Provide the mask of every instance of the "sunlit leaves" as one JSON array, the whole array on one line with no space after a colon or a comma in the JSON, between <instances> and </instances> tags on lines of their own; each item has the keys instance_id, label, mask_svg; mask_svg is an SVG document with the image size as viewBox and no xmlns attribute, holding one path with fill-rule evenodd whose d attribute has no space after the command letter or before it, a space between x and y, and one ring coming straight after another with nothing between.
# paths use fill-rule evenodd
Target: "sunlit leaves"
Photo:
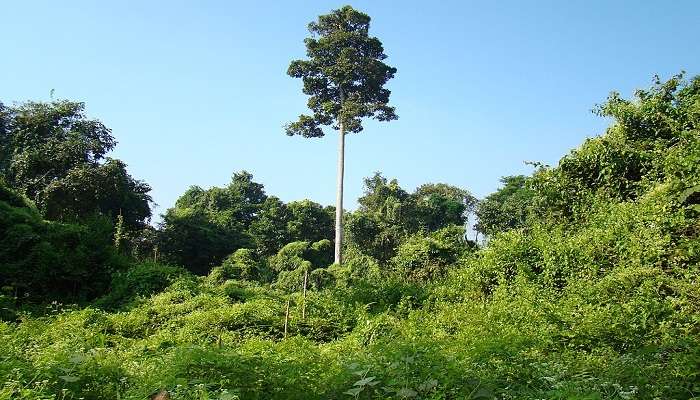
<instances>
[{"instance_id":1,"label":"sunlit leaves","mask_svg":"<svg viewBox=\"0 0 700 400\"><path fill-rule=\"evenodd\" d=\"M345 132L360 132L362 129L361 118L371 117L381 121L389 121L397 118L393 107L388 106L390 91L382 87L396 74L396 69L382 62L386 57L381 42L368 34L370 17L349 6L345 6L326 15L319 16L318 21L309 24L309 29L313 36L305 39L308 60L292 60L288 69L288 75L303 79L303 93L309 96L308 106L314 114L301 115L297 121L287 124L285 130L288 135L300 135L306 137L318 137L323 136L322 126L329 125L338 130L341 122Z\"/></svg>"}]
</instances>

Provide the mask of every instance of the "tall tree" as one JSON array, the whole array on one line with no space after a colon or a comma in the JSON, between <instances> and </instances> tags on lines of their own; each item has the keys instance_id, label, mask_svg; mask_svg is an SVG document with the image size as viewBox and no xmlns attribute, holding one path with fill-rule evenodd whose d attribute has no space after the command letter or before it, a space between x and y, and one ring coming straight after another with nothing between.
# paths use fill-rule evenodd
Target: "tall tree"
<instances>
[{"instance_id":1,"label":"tall tree","mask_svg":"<svg viewBox=\"0 0 700 400\"><path fill-rule=\"evenodd\" d=\"M176 202L174 207L167 210L160 227L158 243L164 259L183 266L198 274L207 274L211 268L220 264L228 255L241 248L247 248L259 243L261 239L267 246L276 239L279 232L273 232L273 227L264 226L268 223L280 223L275 220L271 221L268 208L272 207L273 200L266 204L268 198L263 185L253 180L253 175L246 171L234 173L229 184L224 187L215 187L205 190L197 186L190 187ZM259 237L251 239L251 233ZM256 223L262 217L263 221ZM283 235L279 240L285 240Z\"/></svg>"},{"instance_id":2,"label":"tall tree","mask_svg":"<svg viewBox=\"0 0 700 400\"><path fill-rule=\"evenodd\" d=\"M286 244L291 242L288 228L287 226L291 217L291 213L286 205L278 198L274 196L269 196L261 206L256 219L250 224L249 232L258 251L265 256L270 256L275 254Z\"/></svg>"},{"instance_id":3,"label":"tall tree","mask_svg":"<svg viewBox=\"0 0 700 400\"><path fill-rule=\"evenodd\" d=\"M387 65L383 61L386 57L382 44L377 37L369 37L370 16L347 6L322 16L308 26L311 36L305 39L308 60L292 60L288 70L289 76L303 79L303 93L309 96L308 105L313 115L300 115L298 121L286 125L286 134L291 135L300 135L307 138L324 136L322 126L330 126L339 132L336 210L335 243L335 263L342 263L341 253L343 234L343 186L345 134L351 132L356 133L362 130L362 118L370 117L382 121L398 119L394 108L388 105L390 93L383 85L396 74L396 69Z\"/></svg>"},{"instance_id":4,"label":"tall tree","mask_svg":"<svg viewBox=\"0 0 700 400\"><path fill-rule=\"evenodd\" d=\"M358 199L359 209L350 215L346 227L350 246L382 262L386 262L395 255L397 247L411 234L416 233L419 229L416 213L415 202L411 195L401 187L396 179L389 180L377 171L373 176L364 179L364 195Z\"/></svg>"},{"instance_id":5,"label":"tall tree","mask_svg":"<svg viewBox=\"0 0 700 400\"><path fill-rule=\"evenodd\" d=\"M422 185L411 195L414 199L416 204L416 211L421 228L431 231L435 231L450 225L466 226L468 215L473 212L478 201L473 195L466 190L442 183L434 184L430 183Z\"/></svg>"},{"instance_id":6,"label":"tall tree","mask_svg":"<svg viewBox=\"0 0 700 400\"><path fill-rule=\"evenodd\" d=\"M332 240L333 236L333 215L335 211L332 206L328 206L324 207L317 203L307 200L288 202L288 208L291 214L287 227L292 241L303 241L316 242L325 239Z\"/></svg>"},{"instance_id":7,"label":"tall tree","mask_svg":"<svg viewBox=\"0 0 700 400\"><path fill-rule=\"evenodd\" d=\"M48 103L40 102L28 102L9 107L0 106L0 176L10 186L32 200L37 206L45 218L67 222L90 218L96 214L110 217L113 221L121 214L129 228L142 228L151 216L150 186L128 174L125 163L105 156L117 145L110 129L98 120L90 119L84 114L84 103L61 100Z\"/></svg>"},{"instance_id":8,"label":"tall tree","mask_svg":"<svg viewBox=\"0 0 700 400\"><path fill-rule=\"evenodd\" d=\"M489 236L501 232L525 226L526 220L535 195L535 192L529 187L528 182L531 178L521 175L516 176L506 176L501 178L502 187L479 202L476 208L476 214L478 221L475 227L477 231Z\"/></svg>"}]
</instances>

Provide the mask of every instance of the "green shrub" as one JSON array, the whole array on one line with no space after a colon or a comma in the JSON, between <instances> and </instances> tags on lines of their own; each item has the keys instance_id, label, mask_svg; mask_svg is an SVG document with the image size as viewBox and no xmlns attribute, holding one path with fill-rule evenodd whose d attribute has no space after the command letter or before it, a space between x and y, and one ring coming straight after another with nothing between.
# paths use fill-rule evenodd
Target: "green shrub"
<instances>
[{"instance_id":1,"label":"green shrub","mask_svg":"<svg viewBox=\"0 0 700 400\"><path fill-rule=\"evenodd\" d=\"M278 275L273 285L274 288L280 289L286 292L293 292L302 290L304 282L304 274L310 274L313 267L309 261L301 261L300 265L296 269L289 271L290 270L281 271ZM307 277L307 285L308 283L308 275Z\"/></svg>"},{"instance_id":2,"label":"green shrub","mask_svg":"<svg viewBox=\"0 0 700 400\"><path fill-rule=\"evenodd\" d=\"M134 265L125 271L115 273L110 288L110 293L100 299L95 303L103 307L112 308L120 306L139 296L148 296L161 291L172 284L175 280L182 278L191 278L190 273L182 267L178 267L150 262L143 262Z\"/></svg>"},{"instance_id":3,"label":"green shrub","mask_svg":"<svg viewBox=\"0 0 700 400\"><path fill-rule=\"evenodd\" d=\"M305 271L310 273L315 269L319 269L328 266L331 261L332 253L332 243L325 239L318 242L312 243L301 241L290 243L286 245L275 255L269 258L268 262L271 270L277 272L277 276L275 280L275 287L290 291L300 290L303 285L303 278ZM327 277L322 280L327 281L331 277Z\"/></svg>"},{"instance_id":4,"label":"green shrub","mask_svg":"<svg viewBox=\"0 0 700 400\"><path fill-rule=\"evenodd\" d=\"M292 271L300 267L304 261L308 261L309 248L310 242L298 241L296 242L292 242L286 245L274 256L270 257L269 262L270 268L277 273L284 271Z\"/></svg>"},{"instance_id":5,"label":"green shrub","mask_svg":"<svg viewBox=\"0 0 700 400\"><path fill-rule=\"evenodd\" d=\"M11 287L19 299L33 301L57 300L76 301L94 298L107 289L113 272L126 268L126 262L116 254L112 246L112 225L106 218L96 218L85 222L85 225L67 224L45 221L41 218L35 208L6 188L0 186L0 196L8 201L0 200L0 235L3 239L0 243L0 280L3 286Z\"/></svg>"},{"instance_id":6,"label":"green shrub","mask_svg":"<svg viewBox=\"0 0 700 400\"><path fill-rule=\"evenodd\" d=\"M450 265L454 263L471 249L464 237L464 228L455 226L441 229L426 236L419 234L411 236L399 246L396 256L392 258L391 262L398 273L409 280L426 281L443 276Z\"/></svg>"},{"instance_id":7,"label":"green shrub","mask_svg":"<svg viewBox=\"0 0 700 400\"><path fill-rule=\"evenodd\" d=\"M271 274L264 262L260 260L254 251L250 249L239 249L226 258L221 266L213 268L208 277L209 281L215 284L219 284L230 279L236 279L252 281L258 281L265 282L271 280Z\"/></svg>"},{"instance_id":8,"label":"green shrub","mask_svg":"<svg viewBox=\"0 0 700 400\"><path fill-rule=\"evenodd\" d=\"M322 240L312 243L309 248L308 260L312 263L312 265L318 268L325 268L332 264L333 260L333 254L334 248L333 244L330 240L326 239L322 239Z\"/></svg>"}]
</instances>

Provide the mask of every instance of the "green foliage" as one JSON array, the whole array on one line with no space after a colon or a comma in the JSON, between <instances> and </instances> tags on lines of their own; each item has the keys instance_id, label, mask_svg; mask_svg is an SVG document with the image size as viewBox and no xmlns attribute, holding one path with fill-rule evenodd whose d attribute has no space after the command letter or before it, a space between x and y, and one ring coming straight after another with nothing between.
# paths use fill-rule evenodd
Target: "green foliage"
<instances>
[{"instance_id":1,"label":"green foliage","mask_svg":"<svg viewBox=\"0 0 700 400\"><path fill-rule=\"evenodd\" d=\"M289 271L299 268L305 261L311 263L313 267L320 268L329 266L332 256L331 252L332 250L330 241L323 240L312 244L312 243L300 241L290 243L284 246L276 255L269 258L269 264L272 270L279 272L285 271Z\"/></svg>"},{"instance_id":2,"label":"green foliage","mask_svg":"<svg viewBox=\"0 0 700 400\"><path fill-rule=\"evenodd\" d=\"M181 265L194 273L203 275L207 273L215 266L220 264L224 258L238 248L245 247L250 241L239 223L219 224L220 221L214 220L204 211L192 208L176 209L169 210L163 217L163 221L157 245L163 254L163 258L174 264Z\"/></svg>"},{"instance_id":3,"label":"green foliage","mask_svg":"<svg viewBox=\"0 0 700 400\"><path fill-rule=\"evenodd\" d=\"M176 206L167 211L161 224L158 245L165 259L175 264L184 266L194 273L202 275L207 274L213 267L221 264L225 257L240 248L250 247L253 241L248 231L267 198L262 185L253 181L250 173L243 171L234 174L229 185L223 188L214 187L206 191L196 186L191 187L176 202Z\"/></svg>"},{"instance_id":4,"label":"green foliage","mask_svg":"<svg viewBox=\"0 0 700 400\"><path fill-rule=\"evenodd\" d=\"M232 279L237 279L251 281L260 281L265 282L271 280L270 272L264 262L260 260L255 252L249 249L239 249L226 258L221 266L213 269L209 275L209 279L217 283L222 283L227 280Z\"/></svg>"},{"instance_id":5,"label":"green foliage","mask_svg":"<svg viewBox=\"0 0 700 400\"><path fill-rule=\"evenodd\" d=\"M26 102L12 107L0 107L0 113L3 129L0 152L3 156L0 165L0 175L5 179L6 183L31 199L46 218L67 222L74 222L92 218L95 214L108 217L113 220L120 214L124 217L125 224L132 229L142 227L150 217L150 186L131 177L126 171L126 166L123 162L105 157L117 144L109 129L99 121L88 119L84 113L84 104L62 100L49 103Z\"/></svg>"},{"instance_id":6,"label":"green foliage","mask_svg":"<svg viewBox=\"0 0 700 400\"><path fill-rule=\"evenodd\" d=\"M378 261L372 257L365 254L351 247L345 254L346 260L341 267L335 264L328 268L331 273L335 276L339 283L348 286L352 286L358 282L366 281L377 282L381 280L383 274L382 269Z\"/></svg>"},{"instance_id":7,"label":"green foliage","mask_svg":"<svg viewBox=\"0 0 700 400\"><path fill-rule=\"evenodd\" d=\"M334 274L327 268L319 268L310 272L308 276L308 287L314 289L319 290L323 288L329 287L335 284L336 278Z\"/></svg>"},{"instance_id":8,"label":"green foliage","mask_svg":"<svg viewBox=\"0 0 700 400\"><path fill-rule=\"evenodd\" d=\"M426 184L419 186L412 195L416 203L416 210L418 217L420 227L428 231L434 231L452 225L465 226L467 215L473 211L477 204L477 200L472 194L465 190L442 183L436 184Z\"/></svg>"},{"instance_id":9,"label":"green foliage","mask_svg":"<svg viewBox=\"0 0 700 400\"><path fill-rule=\"evenodd\" d=\"M343 126L344 132L360 132L362 128L361 119L365 117L371 117L381 121L387 121L397 119L394 108L388 105L390 91L382 86L396 74L396 69L387 65L382 61L387 57L379 39L368 36L370 20L369 16L347 5L326 15L319 16L318 20L309 24L309 30L313 36L305 39L308 60L295 60L290 63L288 74L293 77L302 79L304 86L303 93L310 96L308 104L314 115L301 115L298 121L288 124L286 130L288 135L301 135L305 137L320 137L324 135L321 126L333 124L334 130Z\"/></svg>"},{"instance_id":10,"label":"green foliage","mask_svg":"<svg viewBox=\"0 0 700 400\"><path fill-rule=\"evenodd\" d=\"M115 276L114 286L139 299L114 312L52 303L43 315L30 315L14 309L8 291L0 292L0 305L11 311L12 322L0 322L0 398L65 399L141 399L163 390L175 399L602 399L694 399L700 397L700 301L696 290L700 275L700 130L700 87L698 77L688 83L673 80L639 92L635 103L613 98L601 108L617 119L605 135L588 142L553 167L541 167L530 177L508 179L503 189L488 198L495 210L489 244L480 250L464 239L464 225L438 222L439 229L429 230L417 210L421 201L446 216L455 216L450 189L430 187L419 197L401 191L397 184L378 178L354 215L356 236L348 247L346 264L328 266L330 241L294 241L269 258L255 249L238 250L206 278L193 277L176 268L153 264L136 265L129 273ZM0 225L32 237L50 229L67 229L72 226L44 222L22 197L0 186ZM383 234L394 224L396 241L390 263L370 255L381 247L363 250L361 231ZM248 280L256 269L268 265L277 275L273 285ZM300 291L304 272L310 272L306 297ZM505 209L520 213L514 220L500 219ZM447 196L437 202L430 197L437 192Z\"/></svg>"},{"instance_id":11,"label":"green foliage","mask_svg":"<svg viewBox=\"0 0 700 400\"><path fill-rule=\"evenodd\" d=\"M509 176L501 178L502 187L479 202L475 212L478 221L475 228L480 232L489 236L512 229L524 227L526 224L528 215L532 206L534 191L528 187L528 182L529 178L521 175L519 176Z\"/></svg>"},{"instance_id":12,"label":"green foliage","mask_svg":"<svg viewBox=\"0 0 700 400\"><path fill-rule=\"evenodd\" d=\"M270 268L276 275L274 286L288 292L302 290L304 279L304 275L307 273L308 287L314 287L319 288L327 284L333 280L333 276L326 272L324 268L330 264L332 259L332 245L329 240L325 239L318 242L312 243L300 241L287 244L275 255L268 259L268 264ZM313 276L313 281L309 278Z\"/></svg>"},{"instance_id":13,"label":"green foliage","mask_svg":"<svg viewBox=\"0 0 700 400\"><path fill-rule=\"evenodd\" d=\"M348 248L354 250L374 259L385 261L393 255L397 246L405 235L402 229L398 226L385 226L378 216L365 213L361 211L357 211L349 216L345 227L347 234Z\"/></svg>"},{"instance_id":14,"label":"green foliage","mask_svg":"<svg viewBox=\"0 0 700 400\"><path fill-rule=\"evenodd\" d=\"M252 223L249 232L255 242L257 250L264 255L273 255L279 251L284 244L296 241L306 241L315 242L332 238L334 233L333 216L335 210L331 207L325 208L318 204L308 200L296 201L285 204L273 196L266 200L257 216L256 220Z\"/></svg>"},{"instance_id":15,"label":"green foliage","mask_svg":"<svg viewBox=\"0 0 700 400\"><path fill-rule=\"evenodd\" d=\"M114 308L125 304L139 296L149 296L165 289L178 279L189 276L188 272L182 268L150 262L144 262L131 266L128 270L116 272L113 277L110 287L110 293L103 297L97 300L96 304L102 307L109 308Z\"/></svg>"},{"instance_id":16,"label":"green foliage","mask_svg":"<svg viewBox=\"0 0 700 400\"><path fill-rule=\"evenodd\" d=\"M298 241L300 242L293 242L286 245L274 256L269 259L269 264L272 270L278 272L295 270L301 266L306 260L308 263L308 252L310 244L309 242Z\"/></svg>"},{"instance_id":17,"label":"green foliage","mask_svg":"<svg viewBox=\"0 0 700 400\"><path fill-rule=\"evenodd\" d=\"M234 221L248 227L254 219L255 214L259 212L261 206L267 198L262 184L253 181L253 175L246 171L242 171L233 174L231 181L225 188L214 187L208 190L204 190L196 186L191 187L177 200L175 209L194 209L207 212L219 225L227 225Z\"/></svg>"},{"instance_id":18,"label":"green foliage","mask_svg":"<svg viewBox=\"0 0 700 400\"><path fill-rule=\"evenodd\" d=\"M311 263L315 266L320 268L329 266L332 262L333 252L333 245L329 239L323 239L319 241L312 243L309 248L308 258Z\"/></svg>"},{"instance_id":19,"label":"green foliage","mask_svg":"<svg viewBox=\"0 0 700 400\"><path fill-rule=\"evenodd\" d=\"M93 298L105 291L109 284L111 273L124 267L124 263L115 253L112 247L111 223L103 219L94 219L85 225L65 224L43 220L36 209L18 195L0 184L0 235L3 239L0 243L0 281L3 287L7 287L20 298L27 298L31 300L48 300L55 299L76 300Z\"/></svg>"},{"instance_id":20,"label":"green foliage","mask_svg":"<svg viewBox=\"0 0 700 400\"><path fill-rule=\"evenodd\" d=\"M349 216L346 227L349 247L382 262L387 262L394 256L401 243L412 235L429 233L452 225L465 226L468 215L474 208L477 200L468 191L445 184L427 184L420 186L413 194L403 190L395 179L390 181L378 173L364 180L365 194L359 199L360 209Z\"/></svg>"},{"instance_id":21,"label":"green foliage","mask_svg":"<svg viewBox=\"0 0 700 400\"><path fill-rule=\"evenodd\" d=\"M303 287L304 279L305 274L311 274L313 267L309 261L300 261L298 266L296 268L289 270L284 270L280 271L273 285L276 288L286 292L290 292L301 291Z\"/></svg>"},{"instance_id":22,"label":"green foliage","mask_svg":"<svg viewBox=\"0 0 700 400\"><path fill-rule=\"evenodd\" d=\"M30 212L37 216L39 216L37 211L33 204L24 197L15 191L10 189L3 180L0 180L0 201L2 201L11 207L20 208L26 208Z\"/></svg>"},{"instance_id":23,"label":"green foliage","mask_svg":"<svg viewBox=\"0 0 700 400\"><path fill-rule=\"evenodd\" d=\"M207 190L194 186L187 190L165 214L156 239L156 244L166 260L172 263L184 266L196 274L204 275L223 262L225 257L242 248L254 249L258 256L262 258L275 255L285 244L296 241L316 242L330 239L333 234L332 210L307 200L285 204L276 197L266 195L262 184L255 182L249 172L234 173L231 183L223 188L214 187Z\"/></svg>"},{"instance_id":24,"label":"green foliage","mask_svg":"<svg viewBox=\"0 0 700 400\"><path fill-rule=\"evenodd\" d=\"M452 226L436 231L428 236L418 235L413 235L399 246L396 256L392 258L391 262L399 275L409 280L420 281L427 281L438 278L444 275L450 265L454 264L474 246L466 241L464 228L459 226Z\"/></svg>"},{"instance_id":25,"label":"green foliage","mask_svg":"<svg viewBox=\"0 0 700 400\"><path fill-rule=\"evenodd\" d=\"M291 236L288 227L291 216L288 206L274 196L269 196L262 205L256 220L252 222L249 232L255 243L256 248L264 255L273 255L280 249L283 244L291 242Z\"/></svg>"},{"instance_id":26,"label":"green foliage","mask_svg":"<svg viewBox=\"0 0 700 400\"><path fill-rule=\"evenodd\" d=\"M533 175L532 185L537 193L532 204L537 216L557 222L563 219L574 221L588 213L588 206L596 196L613 201L634 200L659 182L670 177L670 169L680 168L685 171L683 185L697 184L697 175L692 175L694 160L692 153L697 151L698 112L699 78L695 77L691 82L684 82L679 74L664 83L657 78L650 90L637 90L634 100L621 99L618 93L612 93L605 104L598 107L599 114L613 118L615 122L605 135L587 140L582 146L563 158L557 168L542 168Z\"/></svg>"},{"instance_id":27,"label":"green foliage","mask_svg":"<svg viewBox=\"0 0 700 400\"><path fill-rule=\"evenodd\" d=\"M288 202L288 208L291 214L291 219L287 222L287 227L291 241L298 241L302 240L306 241L315 242L332 239L334 234L334 221L335 207L324 207L317 203L307 200Z\"/></svg>"}]
</instances>

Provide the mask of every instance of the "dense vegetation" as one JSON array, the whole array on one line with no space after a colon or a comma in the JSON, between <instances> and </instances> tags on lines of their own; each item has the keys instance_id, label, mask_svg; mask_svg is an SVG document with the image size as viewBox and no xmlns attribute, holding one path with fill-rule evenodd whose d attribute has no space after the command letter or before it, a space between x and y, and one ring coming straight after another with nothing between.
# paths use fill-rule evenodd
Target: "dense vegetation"
<instances>
[{"instance_id":1,"label":"dense vegetation","mask_svg":"<svg viewBox=\"0 0 700 400\"><path fill-rule=\"evenodd\" d=\"M613 121L607 132L582 144L553 167L538 164L530 176L503 177L503 188L479 201L466 190L443 184L426 184L410 192L380 174L367 178L357 211L345 212L344 264L333 264L334 209L306 200L286 203L271 195L246 171L235 173L227 187L203 189L192 185L164 215L158 227L150 227L150 186L128 175L125 164L106 156L116 143L107 127L84 116L82 104L66 101L0 106L0 399L143 399L160 394L175 399L378 399L401 398L440 399L691 399L700 397L700 79L676 76L626 99L615 93L596 111ZM466 220L472 214L478 218L477 228L487 239L480 246L465 237Z\"/></svg>"}]
</instances>

